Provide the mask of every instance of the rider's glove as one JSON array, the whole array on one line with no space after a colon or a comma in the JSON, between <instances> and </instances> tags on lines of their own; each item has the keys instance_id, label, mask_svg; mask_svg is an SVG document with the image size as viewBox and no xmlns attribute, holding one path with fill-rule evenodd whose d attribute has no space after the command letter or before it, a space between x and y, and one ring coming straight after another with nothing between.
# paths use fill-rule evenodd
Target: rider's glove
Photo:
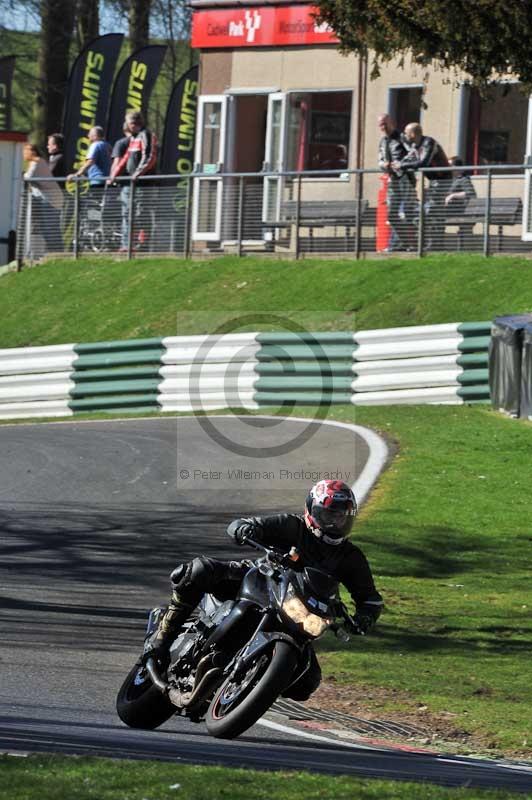
<instances>
[{"instance_id":1,"label":"rider's glove","mask_svg":"<svg viewBox=\"0 0 532 800\"><path fill-rule=\"evenodd\" d=\"M375 623L375 619L371 616L367 614L356 613L349 621L346 626L349 630L349 632L355 635L365 635L371 631Z\"/></svg>"},{"instance_id":2,"label":"rider's glove","mask_svg":"<svg viewBox=\"0 0 532 800\"><path fill-rule=\"evenodd\" d=\"M228 535L239 545L244 545L247 539L253 535L254 527L251 521L246 519L240 519L232 522L227 529Z\"/></svg>"}]
</instances>

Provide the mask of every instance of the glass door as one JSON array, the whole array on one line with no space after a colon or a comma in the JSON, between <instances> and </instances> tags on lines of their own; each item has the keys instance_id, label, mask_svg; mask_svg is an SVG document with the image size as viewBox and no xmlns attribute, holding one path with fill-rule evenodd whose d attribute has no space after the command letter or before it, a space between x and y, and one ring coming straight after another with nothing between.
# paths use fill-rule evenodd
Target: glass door
<instances>
[{"instance_id":1,"label":"glass door","mask_svg":"<svg viewBox=\"0 0 532 800\"><path fill-rule=\"evenodd\" d=\"M221 224L223 185L223 180L219 175L223 172L224 166L227 113L227 96L219 95L206 95L199 98L198 119L198 139L196 147L195 172L203 173L202 177L196 178L194 182L193 225L193 240L216 241L221 239Z\"/></svg>"},{"instance_id":2,"label":"glass door","mask_svg":"<svg viewBox=\"0 0 532 800\"><path fill-rule=\"evenodd\" d=\"M525 172L524 190L523 213L522 240L527 241L532 241L532 95L529 99L525 163L529 168Z\"/></svg>"},{"instance_id":3,"label":"glass door","mask_svg":"<svg viewBox=\"0 0 532 800\"><path fill-rule=\"evenodd\" d=\"M267 125L266 135L264 164L263 168L265 172L278 172L283 171L285 158L285 135L286 95L279 93L271 93L268 98ZM263 199L263 222L270 223L280 221L280 210L284 179L280 176L271 175L264 178Z\"/></svg>"}]
</instances>

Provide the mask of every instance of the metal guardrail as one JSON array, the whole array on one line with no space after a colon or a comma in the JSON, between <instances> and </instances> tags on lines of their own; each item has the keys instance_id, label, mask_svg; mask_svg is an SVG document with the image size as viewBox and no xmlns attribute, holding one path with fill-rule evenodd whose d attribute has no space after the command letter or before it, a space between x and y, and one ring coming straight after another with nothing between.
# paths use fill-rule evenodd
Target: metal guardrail
<instances>
[{"instance_id":1,"label":"metal guardrail","mask_svg":"<svg viewBox=\"0 0 532 800\"><path fill-rule=\"evenodd\" d=\"M408 252L421 256L431 252L530 253L532 244L522 239L526 165L491 165L487 167L461 167L462 181L456 185L457 170L420 170L412 181L406 175L385 184L379 170L342 170L322 172L195 173L187 176L152 176L133 181L121 177L108 187L92 187L84 178L73 181L46 179L25 180L19 212L16 256L19 266L55 254L83 255L108 254L130 258L146 254L174 254L185 257L229 253L239 256L252 253L291 258L334 255L357 258L373 254Z\"/></svg>"}]
</instances>

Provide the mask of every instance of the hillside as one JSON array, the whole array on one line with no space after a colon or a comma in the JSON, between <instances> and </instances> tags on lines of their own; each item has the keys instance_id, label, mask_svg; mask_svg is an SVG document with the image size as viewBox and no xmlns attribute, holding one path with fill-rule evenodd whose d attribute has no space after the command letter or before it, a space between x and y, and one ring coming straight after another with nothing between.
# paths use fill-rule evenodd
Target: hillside
<instances>
[{"instance_id":1,"label":"hillside","mask_svg":"<svg viewBox=\"0 0 532 800\"><path fill-rule=\"evenodd\" d=\"M149 259L130 262L107 259L51 262L0 277L0 347L8 347L208 332L215 330L218 325L234 318L233 329L266 330L285 325L267 315L278 315L313 330L350 330L490 319L499 314L532 311L532 263L520 258L485 258L478 256L435 256L419 260L317 261L285 262L255 258L241 259L230 257L204 262L190 262L174 259Z\"/></svg>"}]
</instances>

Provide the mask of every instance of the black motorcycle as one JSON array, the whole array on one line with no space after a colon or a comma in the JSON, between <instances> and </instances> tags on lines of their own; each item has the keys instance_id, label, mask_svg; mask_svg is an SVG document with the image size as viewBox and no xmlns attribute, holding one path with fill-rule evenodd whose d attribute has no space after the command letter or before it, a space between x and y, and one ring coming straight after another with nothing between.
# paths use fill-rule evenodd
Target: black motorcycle
<instances>
[{"instance_id":1,"label":"black motorcycle","mask_svg":"<svg viewBox=\"0 0 532 800\"><path fill-rule=\"evenodd\" d=\"M249 544L265 553L252 563L241 584L237 599L221 602L208 593L170 646L168 667L163 672L154 659L148 656L148 643L165 608L154 608L150 613L146 634L144 655L130 671L118 693L117 712L123 722L133 728L155 729L177 712L195 722L205 720L208 732L215 737L234 738L252 726L271 706L281 694L287 694L310 667L313 641L330 628L343 640L349 639L335 619L350 620L347 610L338 598L338 582L319 569L298 566L299 555L294 547L285 554L247 539Z\"/></svg>"}]
</instances>

